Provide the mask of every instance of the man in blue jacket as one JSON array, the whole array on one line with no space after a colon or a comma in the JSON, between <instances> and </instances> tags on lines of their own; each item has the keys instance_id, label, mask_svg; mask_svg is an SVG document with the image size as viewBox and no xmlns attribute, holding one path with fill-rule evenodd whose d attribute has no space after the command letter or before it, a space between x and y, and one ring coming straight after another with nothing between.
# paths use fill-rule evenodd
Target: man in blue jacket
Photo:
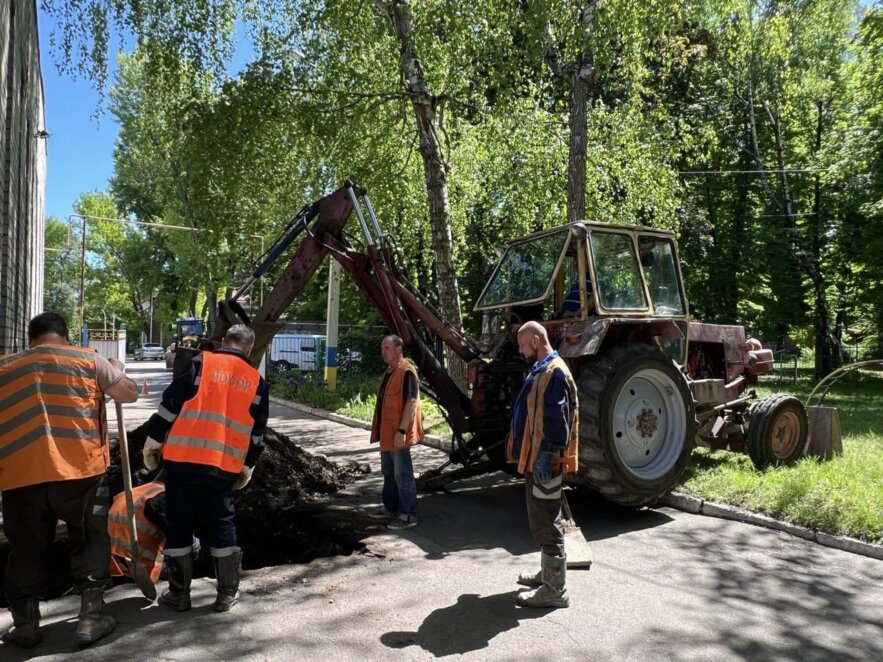
<instances>
[{"instance_id":1,"label":"man in blue jacket","mask_svg":"<svg viewBox=\"0 0 883 662\"><path fill-rule=\"evenodd\" d=\"M578 436L578 412L577 389L567 365L551 346L546 329L538 322L528 322L521 326L517 335L519 351L525 359L533 364L513 407L513 418L507 446L507 461L518 464L518 471L525 474L526 499L529 525L534 540L541 549L541 570L537 573L526 573L519 576L518 583L536 589L519 594L516 602L521 606L543 608L569 607L569 599L566 588L566 559L561 512L563 475L577 470Z\"/></svg>"}]
</instances>

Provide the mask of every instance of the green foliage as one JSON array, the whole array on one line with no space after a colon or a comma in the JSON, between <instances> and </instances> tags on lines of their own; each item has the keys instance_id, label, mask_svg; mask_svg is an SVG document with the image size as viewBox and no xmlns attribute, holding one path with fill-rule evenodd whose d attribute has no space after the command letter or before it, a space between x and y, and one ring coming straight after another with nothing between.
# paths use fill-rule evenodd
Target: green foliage
<instances>
[{"instance_id":1,"label":"green foliage","mask_svg":"<svg viewBox=\"0 0 883 662\"><path fill-rule=\"evenodd\" d=\"M45 233L45 243L46 249L44 269L44 291L43 310L57 313L64 317L70 329L76 329L78 321L79 275L79 244L70 226L55 218L46 218Z\"/></svg>"},{"instance_id":2,"label":"green foliage","mask_svg":"<svg viewBox=\"0 0 883 662\"><path fill-rule=\"evenodd\" d=\"M873 542L883 542L883 436L880 432L883 427L878 403L883 395L883 378L867 376L847 380L838 384L825 401L825 405L837 407L843 433L843 454L826 463L807 458L790 467L769 468L763 472L756 470L747 455L703 449L694 450L692 462L683 476L681 489L710 500L741 506L827 533L848 535ZM758 390L761 395L791 389L804 400L811 387L810 381L795 385L770 385Z\"/></svg>"}]
</instances>

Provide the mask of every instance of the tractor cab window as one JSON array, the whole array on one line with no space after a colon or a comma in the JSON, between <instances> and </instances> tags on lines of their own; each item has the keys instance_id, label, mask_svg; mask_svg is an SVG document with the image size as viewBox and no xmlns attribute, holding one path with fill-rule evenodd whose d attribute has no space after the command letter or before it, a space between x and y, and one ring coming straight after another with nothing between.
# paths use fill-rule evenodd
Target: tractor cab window
<instances>
[{"instance_id":1,"label":"tractor cab window","mask_svg":"<svg viewBox=\"0 0 883 662\"><path fill-rule=\"evenodd\" d=\"M647 308L641 275L630 234L593 231L591 235L591 250L598 290L597 297L602 308L610 310L642 310Z\"/></svg>"},{"instance_id":2,"label":"tractor cab window","mask_svg":"<svg viewBox=\"0 0 883 662\"><path fill-rule=\"evenodd\" d=\"M641 262L656 316L681 316L685 314L685 307L681 292L673 244L670 239L645 235L639 237L639 249Z\"/></svg>"},{"instance_id":3,"label":"tractor cab window","mask_svg":"<svg viewBox=\"0 0 883 662\"><path fill-rule=\"evenodd\" d=\"M205 329L202 320L197 319L197 320L178 321L177 323L178 328L177 333L182 336L187 335L203 336Z\"/></svg>"},{"instance_id":4,"label":"tractor cab window","mask_svg":"<svg viewBox=\"0 0 883 662\"><path fill-rule=\"evenodd\" d=\"M569 231L563 230L510 245L491 277L474 309L479 310L503 307L515 304L540 303L549 295L558 266L568 245Z\"/></svg>"}]
</instances>

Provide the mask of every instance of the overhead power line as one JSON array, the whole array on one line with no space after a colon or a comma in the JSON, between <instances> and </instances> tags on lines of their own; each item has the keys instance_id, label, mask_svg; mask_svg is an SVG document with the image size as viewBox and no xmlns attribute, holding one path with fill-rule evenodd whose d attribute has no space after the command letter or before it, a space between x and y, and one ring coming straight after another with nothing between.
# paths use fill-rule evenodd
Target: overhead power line
<instances>
[{"instance_id":1,"label":"overhead power line","mask_svg":"<svg viewBox=\"0 0 883 662\"><path fill-rule=\"evenodd\" d=\"M789 174L812 173L817 171L809 169L768 169L764 170L727 170L705 171L678 171L678 174L685 175L720 175L743 174L781 174L779 173Z\"/></svg>"}]
</instances>

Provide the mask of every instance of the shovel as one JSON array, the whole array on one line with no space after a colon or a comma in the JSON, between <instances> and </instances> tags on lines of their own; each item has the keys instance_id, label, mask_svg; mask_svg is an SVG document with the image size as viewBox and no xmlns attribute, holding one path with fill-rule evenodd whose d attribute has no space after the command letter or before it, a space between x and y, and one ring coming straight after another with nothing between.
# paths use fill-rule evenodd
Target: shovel
<instances>
[{"instance_id":1,"label":"shovel","mask_svg":"<svg viewBox=\"0 0 883 662\"><path fill-rule=\"evenodd\" d=\"M591 567L593 558L591 549L580 529L574 520L565 494L562 490L562 513L564 517L562 523L564 530L566 557L566 566L572 569L583 568L587 569Z\"/></svg>"},{"instance_id":2,"label":"shovel","mask_svg":"<svg viewBox=\"0 0 883 662\"><path fill-rule=\"evenodd\" d=\"M132 477L122 405L116 402L116 413L119 431L119 444L126 504L126 521L128 526L131 545L131 556L130 571L135 582L145 597L152 601L157 599L157 591L148 571L139 561L140 557L138 545L134 503L132 489Z\"/></svg>"}]
</instances>

